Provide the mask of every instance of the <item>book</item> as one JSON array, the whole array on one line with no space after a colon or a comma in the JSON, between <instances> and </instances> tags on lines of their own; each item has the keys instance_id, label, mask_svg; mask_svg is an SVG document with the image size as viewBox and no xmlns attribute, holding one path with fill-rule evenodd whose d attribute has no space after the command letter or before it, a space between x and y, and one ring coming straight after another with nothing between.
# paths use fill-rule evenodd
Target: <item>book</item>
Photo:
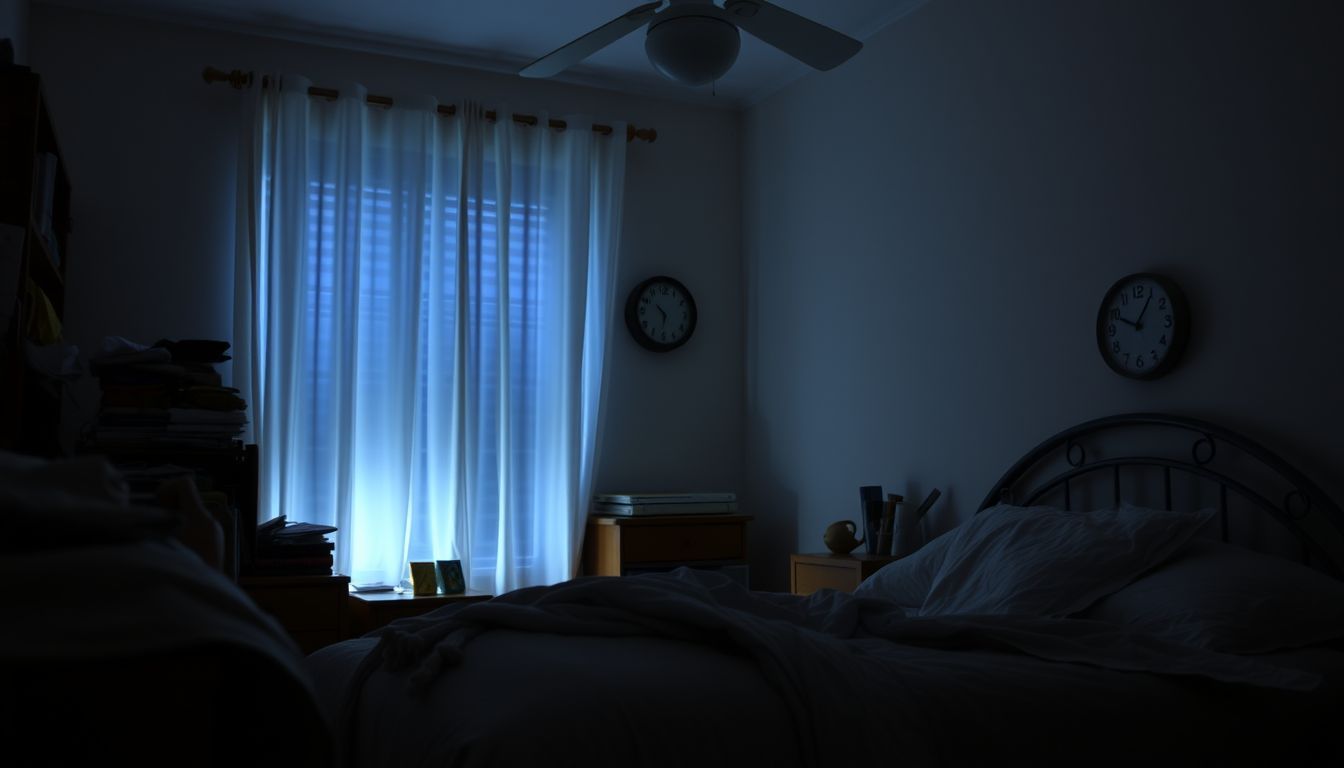
<instances>
[{"instance_id":1,"label":"book","mask_svg":"<svg viewBox=\"0 0 1344 768\"><path fill-rule=\"evenodd\" d=\"M622 516L689 515L696 514L731 514L737 512L737 503L732 501L682 502L638 503L630 504L622 503L600 502L595 501L590 508L592 514Z\"/></svg>"},{"instance_id":2,"label":"book","mask_svg":"<svg viewBox=\"0 0 1344 768\"><path fill-rule=\"evenodd\" d=\"M599 503L634 505L666 504L707 503L731 503L736 501L735 494L726 492L688 492L682 493L608 494L595 494L593 501Z\"/></svg>"},{"instance_id":3,"label":"book","mask_svg":"<svg viewBox=\"0 0 1344 768\"><path fill-rule=\"evenodd\" d=\"M330 553L322 556L296 557L258 557L253 560L253 567L260 569L273 569L282 568L297 569L309 567L331 569L334 563L334 558Z\"/></svg>"}]
</instances>

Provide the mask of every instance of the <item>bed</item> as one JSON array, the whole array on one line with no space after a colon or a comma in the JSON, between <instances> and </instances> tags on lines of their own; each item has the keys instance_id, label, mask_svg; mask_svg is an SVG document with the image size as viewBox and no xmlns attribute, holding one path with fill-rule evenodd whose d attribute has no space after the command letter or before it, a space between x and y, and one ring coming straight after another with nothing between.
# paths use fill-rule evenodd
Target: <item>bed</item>
<instances>
[{"instance_id":1,"label":"bed","mask_svg":"<svg viewBox=\"0 0 1344 768\"><path fill-rule=\"evenodd\" d=\"M1012 464L971 519L874 575L852 594L824 590L808 597L748 591L718 574L687 570L622 578L592 577L509 593L484 603L445 608L318 651L304 662L350 765L707 765L838 766L880 761L912 765L1247 764L1344 765L1344 741L1333 736L1344 707L1344 586L1339 579L1344 526L1339 509L1317 486L1269 450L1216 425L1174 416L1139 414L1101 418L1055 434Z\"/></svg>"},{"instance_id":2,"label":"bed","mask_svg":"<svg viewBox=\"0 0 1344 768\"><path fill-rule=\"evenodd\" d=\"M5 765L335 765L334 740L300 664L303 655L274 619L263 613L219 569L219 538L197 548L196 525L206 513L197 496L188 510L131 502L125 480L100 456L47 460L0 451L0 582L5 585L4 621L0 628L0 741Z\"/></svg>"}]
</instances>

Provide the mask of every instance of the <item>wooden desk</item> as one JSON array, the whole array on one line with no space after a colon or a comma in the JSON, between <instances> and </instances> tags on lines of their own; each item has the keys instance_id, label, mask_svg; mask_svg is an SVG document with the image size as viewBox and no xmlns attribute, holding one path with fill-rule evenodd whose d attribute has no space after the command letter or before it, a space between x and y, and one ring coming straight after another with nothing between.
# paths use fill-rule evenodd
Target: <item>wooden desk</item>
<instances>
[{"instance_id":1,"label":"wooden desk","mask_svg":"<svg viewBox=\"0 0 1344 768\"><path fill-rule=\"evenodd\" d=\"M863 581L883 566L898 559L892 556L859 554L838 555L829 553L801 554L791 554L790 565L790 583L792 593L806 596L824 587L851 593Z\"/></svg>"},{"instance_id":2,"label":"wooden desk","mask_svg":"<svg viewBox=\"0 0 1344 768\"><path fill-rule=\"evenodd\" d=\"M239 585L261 609L273 615L288 632L305 654L349 637L347 601L349 577L342 575L317 575L313 576L244 576L239 579Z\"/></svg>"},{"instance_id":3,"label":"wooden desk","mask_svg":"<svg viewBox=\"0 0 1344 768\"><path fill-rule=\"evenodd\" d=\"M351 637L359 637L396 619L420 615L447 605L487 601L493 595L469 592L464 594L449 595L441 594L416 596L410 590L403 593L389 592L349 593L348 600Z\"/></svg>"},{"instance_id":4,"label":"wooden desk","mask_svg":"<svg viewBox=\"0 0 1344 768\"><path fill-rule=\"evenodd\" d=\"M746 525L752 518L748 515L718 514L714 515L680 515L631 517L590 516L587 523L583 555L584 573L590 575L622 576L642 571L666 570L680 566L739 569L745 577L747 561Z\"/></svg>"}]
</instances>

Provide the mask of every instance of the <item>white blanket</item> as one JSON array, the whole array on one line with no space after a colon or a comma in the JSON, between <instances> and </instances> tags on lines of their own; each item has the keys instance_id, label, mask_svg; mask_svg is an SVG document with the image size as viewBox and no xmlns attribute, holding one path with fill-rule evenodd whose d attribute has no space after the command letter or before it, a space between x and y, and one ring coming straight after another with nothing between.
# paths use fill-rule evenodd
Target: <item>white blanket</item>
<instances>
[{"instance_id":1,"label":"white blanket","mask_svg":"<svg viewBox=\"0 0 1344 768\"><path fill-rule=\"evenodd\" d=\"M1249 658L1216 654L1172 644L1110 624L1014 616L987 617L909 618L888 602L827 591L806 598L748 591L715 573L685 570L627 578L584 578L551 587L520 590L491 600L396 622L383 630L379 648L366 656L355 676L355 689L378 669L404 676L412 698L457 664L472 664L472 641L486 630L497 629L576 636L672 638L748 655L783 701L793 721L803 765L853 765L857 760L890 759L892 723L914 730L929 715L915 706L947 686L947 676L940 677L937 658L919 659L919 648L988 651L1113 670L1199 677L1222 682L1294 691L1309 691L1321 683L1315 675ZM345 716L353 719L357 696L347 696Z\"/></svg>"}]
</instances>

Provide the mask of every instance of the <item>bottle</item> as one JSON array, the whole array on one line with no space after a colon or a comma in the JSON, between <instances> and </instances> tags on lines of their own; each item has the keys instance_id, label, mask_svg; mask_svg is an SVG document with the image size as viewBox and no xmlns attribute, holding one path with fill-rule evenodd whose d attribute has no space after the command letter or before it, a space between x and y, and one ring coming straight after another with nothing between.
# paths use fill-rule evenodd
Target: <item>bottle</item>
<instances>
[{"instance_id":1,"label":"bottle","mask_svg":"<svg viewBox=\"0 0 1344 768\"><path fill-rule=\"evenodd\" d=\"M898 558L908 556L918 550L924 544L924 538L922 524L922 510L898 503L896 513L896 532L894 548L891 554Z\"/></svg>"}]
</instances>

